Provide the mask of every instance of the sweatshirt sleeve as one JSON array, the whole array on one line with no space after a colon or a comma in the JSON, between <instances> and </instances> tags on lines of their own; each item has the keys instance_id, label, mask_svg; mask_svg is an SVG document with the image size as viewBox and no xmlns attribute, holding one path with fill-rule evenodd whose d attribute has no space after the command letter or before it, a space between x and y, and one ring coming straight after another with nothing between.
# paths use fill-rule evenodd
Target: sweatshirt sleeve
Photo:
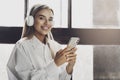
<instances>
[{"instance_id":1,"label":"sweatshirt sleeve","mask_svg":"<svg viewBox=\"0 0 120 80\"><path fill-rule=\"evenodd\" d=\"M68 74L66 70L66 65L68 64L64 64L59 68L61 69L60 72L61 70L60 75L60 80L70 80L71 78L71 74Z\"/></svg>"},{"instance_id":2,"label":"sweatshirt sleeve","mask_svg":"<svg viewBox=\"0 0 120 80\"><path fill-rule=\"evenodd\" d=\"M39 69L36 69L30 61L27 55L23 46L21 45L18 47L17 48L15 52L15 62L16 66L15 64L15 69L17 73L18 79L23 80L60 80L58 79L59 77L59 69L56 65L53 60L48 64L44 67Z\"/></svg>"}]
</instances>

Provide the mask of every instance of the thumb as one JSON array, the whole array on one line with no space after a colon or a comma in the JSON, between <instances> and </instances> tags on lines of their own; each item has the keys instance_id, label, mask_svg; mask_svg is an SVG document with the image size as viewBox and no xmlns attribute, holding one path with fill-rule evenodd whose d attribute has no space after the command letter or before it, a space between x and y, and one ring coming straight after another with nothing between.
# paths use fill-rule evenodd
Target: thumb
<instances>
[{"instance_id":1,"label":"thumb","mask_svg":"<svg viewBox=\"0 0 120 80\"><path fill-rule=\"evenodd\" d=\"M56 54L56 55L60 55L63 50L61 48Z\"/></svg>"}]
</instances>

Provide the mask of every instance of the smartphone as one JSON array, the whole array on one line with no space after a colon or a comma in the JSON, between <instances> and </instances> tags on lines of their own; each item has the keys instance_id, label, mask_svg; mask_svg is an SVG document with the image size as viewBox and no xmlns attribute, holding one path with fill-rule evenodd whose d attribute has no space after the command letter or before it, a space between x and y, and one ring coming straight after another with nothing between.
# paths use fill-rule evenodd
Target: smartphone
<instances>
[{"instance_id":1,"label":"smartphone","mask_svg":"<svg viewBox=\"0 0 120 80\"><path fill-rule=\"evenodd\" d=\"M68 50L70 50L75 47L77 47L75 46L79 43L80 39L79 37L71 37L69 41L67 46L69 46Z\"/></svg>"}]
</instances>

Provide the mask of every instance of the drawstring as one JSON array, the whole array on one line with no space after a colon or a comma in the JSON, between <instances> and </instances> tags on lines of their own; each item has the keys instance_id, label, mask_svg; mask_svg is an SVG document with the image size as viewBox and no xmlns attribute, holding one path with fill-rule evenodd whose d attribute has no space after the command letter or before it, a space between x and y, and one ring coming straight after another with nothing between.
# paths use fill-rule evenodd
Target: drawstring
<instances>
[{"instance_id":1,"label":"drawstring","mask_svg":"<svg viewBox=\"0 0 120 80\"><path fill-rule=\"evenodd\" d=\"M54 52L50 45L50 42L48 41L48 46L50 49L52 58L54 59ZM49 40L54 40L53 36L51 32L51 31L47 34L48 40Z\"/></svg>"},{"instance_id":2,"label":"drawstring","mask_svg":"<svg viewBox=\"0 0 120 80\"><path fill-rule=\"evenodd\" d=\"M51 31L47 34L48 38L48 39L53 40L54 40L53 36L51 32Z\"/></svg>"},{"instance_id":3,"label":"drawstring","mask_svg":"<svg viewBox=\"0 0 120 80\"><path fill-rule=\"evenodd\" d=\"M54 52L50 46L49 42L48 44L49 49L50 48L52 58L54 59Z\"/></svg>"}]
</instances>

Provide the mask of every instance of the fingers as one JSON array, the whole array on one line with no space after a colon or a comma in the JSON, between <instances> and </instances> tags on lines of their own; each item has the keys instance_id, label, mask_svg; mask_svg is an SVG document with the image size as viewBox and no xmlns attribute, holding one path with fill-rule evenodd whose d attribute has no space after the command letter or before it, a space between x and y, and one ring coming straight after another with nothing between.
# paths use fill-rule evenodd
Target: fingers
<instances>
[{"instance_id":1,"label":"fingers","mask_svg":"<svg viewBox=\"0 0 120 80\"><path fill-rule=\"evenodd\" d=\"M76 57L78 55L76 54L71 54L67 55L67 57Z\"/></svg>"},{"instance_id":2,"label":"fingers","mask_svg":"<svg viewBox=\"0 0 120 80\"><path fill-rule=\"evenodd\" d=\"M66 51L67 49L66 47L64 50L60 49L57 53L56 55L59 56L63 55L67 55L71 53L76 53L74 52L78 49L76 48L74 48L68 51Z\"/></svg>"},{"instance_id":3,"label":"fingers","mask_svg":"<svg viewBox=\"0 0 120 80\"><path fill-rule=\"evenodd\" d=\"M63 59L68 62L69 61L70 61L73 60L71 61L76 60L76 54L74 54L77 49L78 48L74 48L68 51L67 50L66 52L67 48L63 49L62 51L62 49L57 52L56 55L57 58L62 57L62 59Z\"/></svg>"},{"instance_id":4,"label":"fingers","mask_svg":"<svg viewBox=\"0 0 120 80\"><path fill-rule=\"evenodd\" d=\"M64 55L66 56L69 55L67 56L72 56L72 54L74 54L77 49L75 48L71 50L65 52ZM76 54L75 53L75 55L76 55Z\"/></svg>"},{"instance_id":5,"label":"fingers","mask_svg":"<svg viewBox=\"0 0 120 80\"><path fill-rule=\"evenodd\" d=\"M67 57L66 58L67 62L71 62L69 61L75 62L76 60L76 56L78 55L74 54L69 54L65 56Z\"/></svg>"},{"instance_id":6,"label":"fingers","mask_svg":"<svg viewBox=\"0 0 120 80\"><path fill-rule=\"evenodd\" d=\"M60 55L63 50L61 48L56 54L56 55Z\"/></svg>"},{"instance_id":7,"label":"fingers","mask_svg":"<svg viewBox=\"0 0 120 80\"><path fill-rule=\"evenodd\" d=\"M74 52L78 49L74 48L68 51L67 48L66 46L66 48L62 50L61 48L56 54L54 60L57 66L59 66L66 62L70 62L68 63L73 65L74 65L74 64L76 60L76 54L70 54L72 53L76 53Z\"/></svg>"},{"instance_id":8,"label":"fingers","mask_svg":"<svg viewBox=\"0 0 120 80\"><path fill-rule=\"evenodd\" d=\"M62 52L62 50L61 48L58 52L58 53Z\"/></svg>"},{"instance_id":9,"label":"fingers","mask_svg":"<svg viewBox=\"0 0 120 80\"><path fill-rule=\"evenodd\" d=\"M68 46L64 49L64 51L68 51L73 50L78 48L75 47L71 49L70 48L72 47Z\"/></svg>"}]
</instances>

